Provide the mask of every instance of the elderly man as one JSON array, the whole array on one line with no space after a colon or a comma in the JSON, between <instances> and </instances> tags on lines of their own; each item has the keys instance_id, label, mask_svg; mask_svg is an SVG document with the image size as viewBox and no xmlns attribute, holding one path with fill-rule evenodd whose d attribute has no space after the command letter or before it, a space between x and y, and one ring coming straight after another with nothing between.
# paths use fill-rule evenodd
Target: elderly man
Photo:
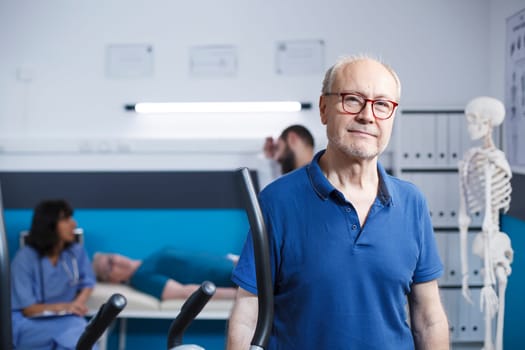
<instances>
[{"instance_id":1,"label":"elderly man","mask_svg":"<svg viewBox=\"0 0 525 350\"><path fill-rule=\"evenodd\" d=\"M369 57L345 57L326 72L319 104L321 121L326 126L328 142L326 150L317 153L310 164L268 185L260 194L260 202L269 235L274 297L274 319L268 349L449 349L447 318L441 305L437 281L443 270L436 246L428 209L423 195L411 184L388 175L378 161L378 157L389 143L401 90L397 74L387 65ZM249 235L232 279L239 287L229 326L228 348L232 350L248 348L256 323L258 307L256 281L251 240ZM406 303L408 299L411 325L407 324Z\"/></svg>"}]
</instances>

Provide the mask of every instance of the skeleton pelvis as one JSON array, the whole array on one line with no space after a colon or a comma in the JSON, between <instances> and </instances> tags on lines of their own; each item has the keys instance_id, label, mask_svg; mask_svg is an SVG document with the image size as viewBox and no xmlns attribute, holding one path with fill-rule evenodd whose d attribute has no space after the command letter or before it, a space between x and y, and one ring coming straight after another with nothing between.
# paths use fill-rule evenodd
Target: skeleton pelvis
<instances>
[{"instance_id":1,"label":"skeleton pelvis","mask_svg":"<svg viewBox=\"0 0 525 350\"><path fill-rule=\"evenodd\" d=\"M484 258L485 246L485 237L488 236L488 244L489 258L491 261L493 266L501 265L510 271L510 265L513 260L513 251L510 239L506 233L502 232L498 232L487 234L480 232L475 236L472 247L472 252L483 259Z\"/></svg>"}]
</instances>

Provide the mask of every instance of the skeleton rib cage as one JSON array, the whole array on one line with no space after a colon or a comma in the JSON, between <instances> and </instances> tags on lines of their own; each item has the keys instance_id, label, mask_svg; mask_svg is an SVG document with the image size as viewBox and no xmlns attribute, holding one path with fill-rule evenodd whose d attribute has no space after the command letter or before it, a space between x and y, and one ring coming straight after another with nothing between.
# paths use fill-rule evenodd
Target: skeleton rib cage
<instances>
[{"instance_id":1,"label":"skeleton rib cage","mask_svg":"<svg viewBox=\"0 0 525 350\"><path fill-rule=\"evenodd\" d=\"M466 197L466 203L469 213L483 213L485 210L485 191L486 185L490 185L491 193L490 192L492 214L491 221L494 223L499 223L499 214L501 211L505 212L509 210L512 189L510 181L511 175L511 171L507 161L503 152L494 148L489 149L473 148L465 156L465 161L461 163L463 173L460 178L464 181L463 185ZM491 168L491 173L490 184L487 184L487 179L485 179L485 167L487 162Z\"/></svg>"}]
</instances>

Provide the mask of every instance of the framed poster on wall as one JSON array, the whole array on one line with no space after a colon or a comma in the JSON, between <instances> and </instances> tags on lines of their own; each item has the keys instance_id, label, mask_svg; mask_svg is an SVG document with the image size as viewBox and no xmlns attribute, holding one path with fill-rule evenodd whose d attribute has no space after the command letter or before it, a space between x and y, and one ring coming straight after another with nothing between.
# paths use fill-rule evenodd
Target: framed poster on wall
<instances>
[{"instance_id":1,"label":"framed poster on wall","mask_svg":"<svg viewBox=\"0 0 525 350\"><path fill-rule=\"evenodd\" d=\"M505 95L506 117L504 121L505 141L505 152L512 169L516 173L525 174L525 8L507 19L506 32L506 58Z\"/></svg>"}]
</instances>

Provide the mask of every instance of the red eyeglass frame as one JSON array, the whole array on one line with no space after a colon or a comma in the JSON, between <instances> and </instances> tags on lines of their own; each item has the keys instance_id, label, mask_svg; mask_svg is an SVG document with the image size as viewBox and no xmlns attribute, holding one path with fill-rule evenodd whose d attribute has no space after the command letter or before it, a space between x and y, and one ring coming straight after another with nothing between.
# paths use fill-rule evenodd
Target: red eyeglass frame
<instances>
[{"instance_id":1,"label":"red eyeglass frame","mask_svg":"<svg viewBox=\"0 0 525 350\"><path fill-rule=\"evenodd\" d=\"M369 99L362 95L357 93L353 93L347 92L349 93L325 93L324 96L341 96L341 101L342 107L344 114L355 115L359 114L365 109L368 102L370 102L372 106L372 113L375 118L381 120L386 120L392 117L396 108L398 107L399 103L391 100L385 99ZM350 112L346 111L344 102L345 96L349 95L353 95L361 97L365 102L361 110L357 112ZM377 117L374 110L373 104L378 101L387 101L393 104L393 108L389 116L385 118L381 118Z\"/></svg>"}]
</instances>

